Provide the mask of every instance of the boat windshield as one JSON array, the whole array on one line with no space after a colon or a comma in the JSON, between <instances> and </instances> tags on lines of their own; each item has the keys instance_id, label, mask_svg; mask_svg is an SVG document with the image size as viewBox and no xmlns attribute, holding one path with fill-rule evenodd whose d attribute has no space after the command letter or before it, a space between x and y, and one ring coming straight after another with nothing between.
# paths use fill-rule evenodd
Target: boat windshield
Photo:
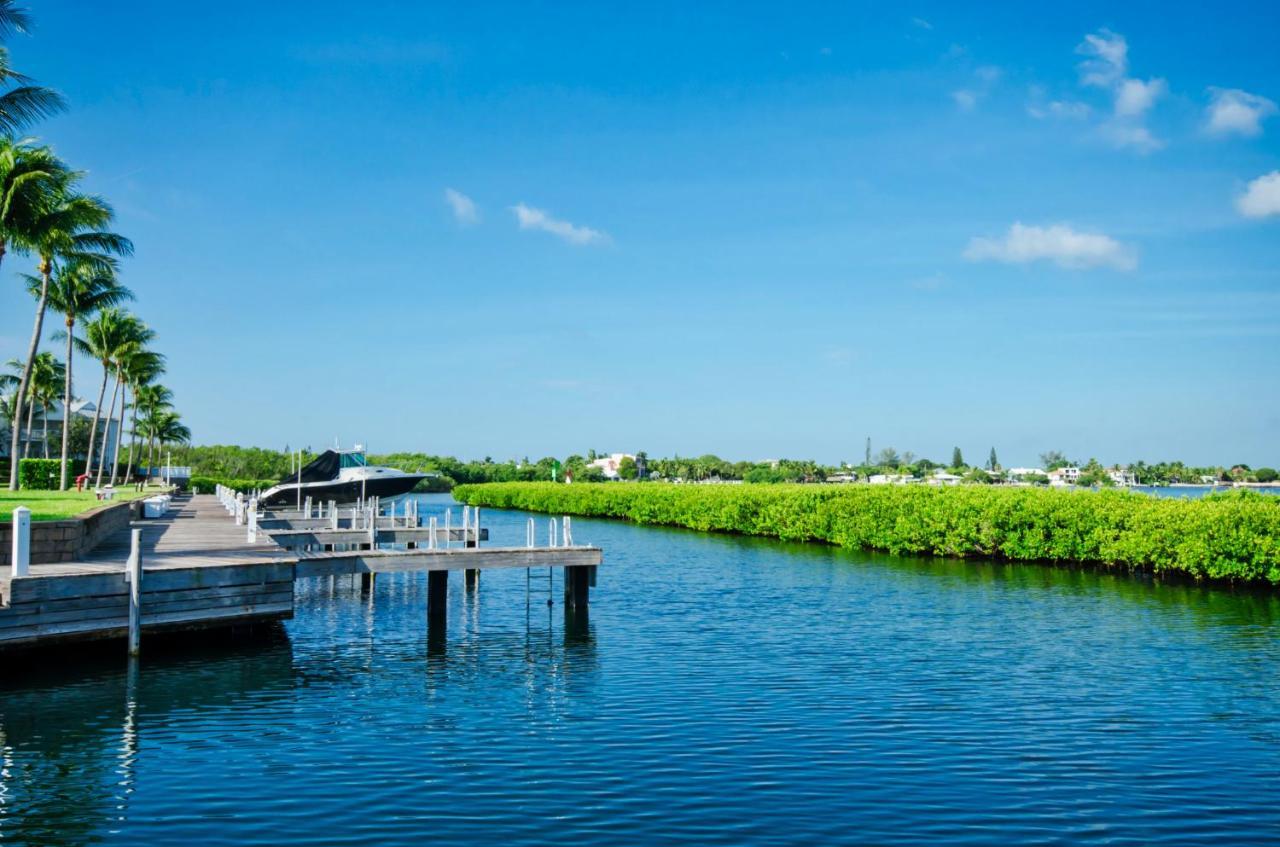
<instances>
[{"instance_id":1,"label":"boat windshield","mask_svg":"<svg viewBox=\"0 0 1280 847\"><path fill-rule=\"evenodd\" d=\"M365 467L367 463L364 454L360 453L341 453L340 468L361 467Z\"/></svg>"}]
</instances>

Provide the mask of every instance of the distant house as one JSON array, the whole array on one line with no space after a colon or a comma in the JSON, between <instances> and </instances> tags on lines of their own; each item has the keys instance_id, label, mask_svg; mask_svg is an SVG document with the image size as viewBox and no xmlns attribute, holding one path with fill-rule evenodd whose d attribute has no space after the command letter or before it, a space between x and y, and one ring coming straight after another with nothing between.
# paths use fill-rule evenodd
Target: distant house
<instances>
[{"instance_id":1,"label":"distant house","mask_svg":"<svg viewBox=\"0 0 1280 847\"><path fill-rule=\"evenodd\" d=\"M962 477L958 475L950 473L941 469L937 469L927 481L930 485L954 485L958 484L962 481Z\"/></svg>"},{"instance_id":2,"label":"distant house","mask_svg":"<svg viewBox=\"0 0 1280 847\"><path fill-rule=\"evenodd\" d=\"M1073 466L1067 466L1051 470L1047 474L1051 486L1067 486L1077 484L1080 477L1080 471L1079 467Z\"/></svg>"},{"instance_id":3,"label":"distant house","mask_svg":"<svg viewBox=\"0 0 1280 847\"><path fill-rule=\"evenodd\" d=\"M826 482L831 483L852 483L856 481L858 477L856 472L848 471L842 471L826 476Z\"/></svg>"},{"instance_id":4,"label":"distant house","mask_svg":"<svg viewBox=\"0 0 1280 847\"><path fill-rule=\"evenodd\" d=\"M47 421L43 415L39 406L34 407L31 426L27 427L25 419L21 430L22 437L19 443L19 456L25 451L28 457L42 457L46 428L51 446L51 455L57 441L61 436L63 417L63 404L59 401L49 406ZM114 417L108 421L102 420L105 413L99 419L99 429L94 451L96 457L101 457L102 461L108 464L114 460L118 420ZM72 407L73 416L92 422L96 405L89 400L73 400ZM5 438L0 439L0 457L8 457L12 431L6 428ZM0 404L11 403L11 396L2 396Z\"/></svg>"},{"instance_id":5,"label":"distant house","mask_svg":"<svg viewBox=\"0 0 1280 847\"><path fill-rule=\"evenodd\" d=\"M1132 486L1137 484L1136 476L1127 468L1117 466L1108 470L1108 475L1114 484L1118 486L1125 487Z\"/></svg>"},{"instance_id":6,"label":"distant house","mask_svg":"<svg viewBox=\"0 0 1280 847\"><path fill-rule=\"evenodd\" d=\"M635 456L631 454L621 453L614 453L607 456L600 457L588 463L586 467L594 467L599 468L606 479L613 480L620 479L619 468L623 459L629 458L635 462Z\"/></svg>"},{"instance_id":7,"label":"distant house","mask_svg":"<svg viewBox=\"0 0 1280 847\"><path fill-rule=\"evenodd\" d=\"M1020 480L1032 476L1046 476L1046 472L1042 469L1037 467L1028 468L1024 467L1011 468L1006 471L1006 474L1009 479L1015 479Z\"/></svg>"}]
</instances>

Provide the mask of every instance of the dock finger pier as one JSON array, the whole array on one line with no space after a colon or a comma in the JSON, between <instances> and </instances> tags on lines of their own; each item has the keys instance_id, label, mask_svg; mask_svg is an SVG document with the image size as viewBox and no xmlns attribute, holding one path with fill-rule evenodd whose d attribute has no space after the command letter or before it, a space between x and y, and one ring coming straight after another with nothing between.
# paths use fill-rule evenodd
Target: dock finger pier
<instances>
[{"instance_id":1,"label":"dock finger pier","mask_svg":"<svg viewBox=\"0 0 1280 847\"><path fill-rule=\"evenodd\" d=\"M349 505L305 500L293 508L262 509L252 495L219 486L216 493L174 496L158 517L131 521L77 561L32 564L29 516L15 510L11 563L0 583L0 650L91 639L122 638L135 655L146 633L175 629L218 627L292 618L297 579L350 577L371 593L378 573L427 572L429 625L443 625L450 573L461 571L467 590L476 588L482 571L498 569L562 569L565 609L585 612L603 553L599 547L573 544L571 522L567 517L540 524L529 518L524 546L490 546L479 508L448 509L441 515L423 516L415 498L383 503L374 498Z\"/></svg>"}]
</instances>

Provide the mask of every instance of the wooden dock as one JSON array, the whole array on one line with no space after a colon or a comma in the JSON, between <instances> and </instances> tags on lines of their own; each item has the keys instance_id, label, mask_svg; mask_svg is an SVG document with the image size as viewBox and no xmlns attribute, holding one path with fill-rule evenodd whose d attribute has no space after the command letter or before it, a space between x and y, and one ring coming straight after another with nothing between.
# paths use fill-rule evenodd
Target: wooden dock
<instances>
[{"instance_id":1,"label":"wooden dock","mask_svg":"<svg viewBox=\"0 0 1280 847\"><path fill-rule=\"evenodd\" d=\"M498 568L566 567L566 604L585 606L588 601L588 575L603 560L600 548L579 546L481 547L485 531L398 525L376 517L373 531L345 526L329 530L304 517L308 525L295 528L289 516L264 518L254 533L236 521L214 495L196 495L175 501L175 507L166 517L133 522L140 530L141 590L137 607L141 633L176 628L208 627L289 618L294 612L294 580L316 576L361 575L370 585L376 572L432 571L428 595L429 613L436 618L442 613L449 570L466 570L469 584L480 570ZM130 632L130 585L125 568L131 552L131 531L124 531L106 541L80 562L30 565L28 575L0 577L0 649L82 639L126 637ZM384 544L406 545L395 549L379 549Z\"/></svg>"}]
</instances>

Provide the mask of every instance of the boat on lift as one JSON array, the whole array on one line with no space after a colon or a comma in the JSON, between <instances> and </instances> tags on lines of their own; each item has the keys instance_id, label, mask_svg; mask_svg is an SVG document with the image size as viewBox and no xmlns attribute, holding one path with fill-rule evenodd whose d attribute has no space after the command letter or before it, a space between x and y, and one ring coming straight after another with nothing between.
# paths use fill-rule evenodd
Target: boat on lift
<instances>
[{"instance_id":1,"label":"boat on lift","mask_svg":"<svg viewBox=\"0 0 1280 847\"><path fill-rule=\"evenodd\" d=\"M422 481L432 475L424 473L410 473L389 467L369 465L363 448L357 447L351 450L328 449L313 460L259 495L259 504L265 506L286 507L310 497L314 503L332 501L345 504L374 497L386 499L409 493Z\"/></svg>"}]
</instances>

